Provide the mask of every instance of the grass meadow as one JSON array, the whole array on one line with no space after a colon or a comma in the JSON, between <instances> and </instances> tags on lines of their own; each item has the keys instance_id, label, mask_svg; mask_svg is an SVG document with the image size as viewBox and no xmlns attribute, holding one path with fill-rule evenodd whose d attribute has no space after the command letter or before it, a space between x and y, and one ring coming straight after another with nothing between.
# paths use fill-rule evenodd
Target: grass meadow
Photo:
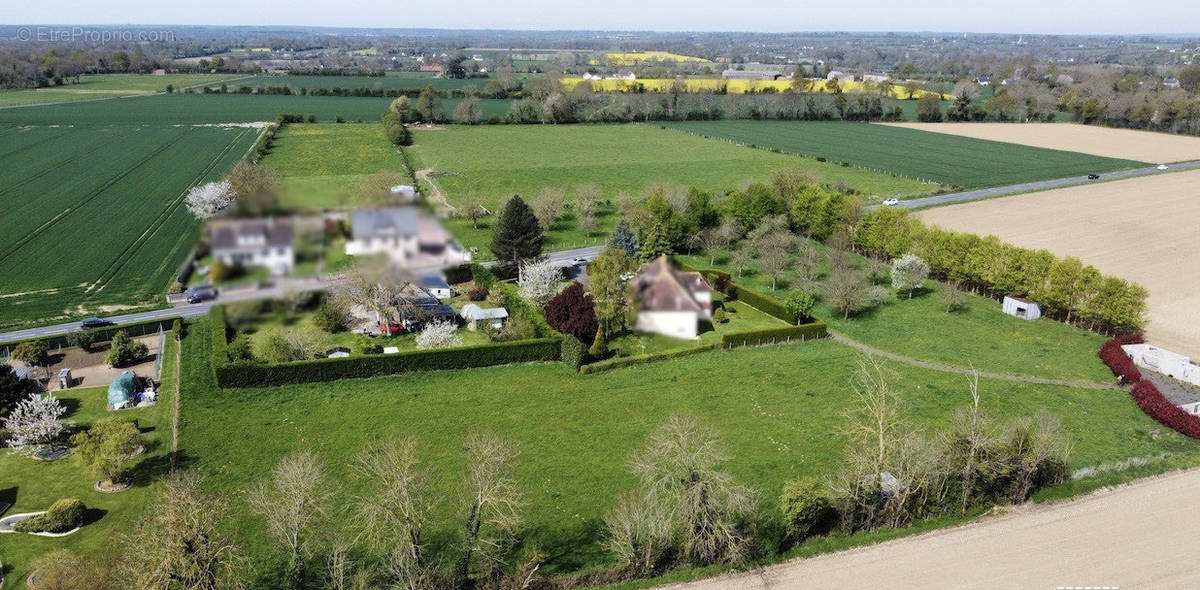
<instances>
[{"instance_id":1,"label":"grass meadow","mask_svg":"<svg viewBox=\"0 0 1200 590\"><path fill-rule=\"evenodd\" d=\"M1146 166L1142 163L1078 153L982 140L880 125L829 122L732 121L666 122L670 128L696 134L814 158L823 157L832 162L849 162L852 166L970 189L1014 184Z\"/></svg>"},{"instance_id":2,"label":"grass meadow","mask_svg":"<svg viewBox=\"0 0 1200 590\"><path fill-rule=\"evenodd\" d=\"M542 572L553 575L606 565L608 558L600 546L603 514L634 482L625 462L672 413L687 414L718 430L731 460L727 466L738 480L757 489L763 513L774 514L782 484L805 475L828 477L837 469L846 443L837 426L857 402L848 385L861 354L829 339L793 345L719 351L591 375L580 375L555 362L284 387L222 391L215 388L208 365L207 319L191 325L184 343L186 393L183 410L182 445L199 469L211 476L209 486L234 498L234 528L253 556L266 558L268 543L263 523L241 499L243 491L286 454L306 448L318 453L328 469L338 506L353 506L352 498L364 489L350 469L356 454L371 439L383 436L412 437L442 499L434 517L439 524L434 543L454 543L459 529L453 520L462 502L459 486L465 465L460 449L467 432L483 429L495 431L518 447L517 475L525 497L525 546L541 548L549 556ZM1072 445L1071 465L1078 468L1133 457L1192 454L1196 444L1148 420L1121 389L1083 390L982 379L980 386L985 411L1007 417L1031 416L1044 407L1058 416ZM970 398L964 376L888 363L895 387L901 392L906 419L933 437Z\"/></svg>"},{"instance_id":3,"label":"grass meadow","mask_svg":"<svg viewBox=\"0 0 1200 590\"><path fill-rule=\"evenodd\" d=\"M285 192L280 205L289 210L318 210L355 207L356 202L353 192L356 185L369 175L384 171L406 176L399 153L387 140L383 127L378 123L344 124L289 124L277 134L273 147L262 163L279 171L284 177Z\"/></svg>"},{"instance_id":4,"label":"grass meadow","mask_svg":"<svg viewBox=\"0 0 1200 590\"><path fill-rule=\"evenodd\" d=\"M218 83L246 77L233 74L169 74L160 76L131 74L94 74L81 76L78 83L72 78L65 79L63 85L44 88L0 91L0 108L11 106L20 106L89 100L163 92L168 84L178 89Z\"/></svg>"},{"instance_id":5,"label":"grass meadow","mask_svg":"<svg viewBox=\"0 0 1200 590\"><path fill-rule=\"evenodd\" d=\"M350 89L365 88L375 90L394 90L419 91L431 85L438 91L471 90L482 91L491 79L487 78L465 79L452 79L425 72L386 72L386 76L315 76L259 74L249 78L230 83L231 87L245 85L258 88L273 86L287 86L297 93L302 89L330 89L337 88Z\"/></svg>"},{"instance_id":6,"label":"grass meadow","mask_svg":"<svg viewBox=\"0 0 1200 590\"><path fill-rule=\"evenodd\" d=\"M157 480L168 472L175 387L179 367L176 358L179 345L169 332L166 341L162 380L159 401L151 407L123 410L114 414L106 410L106 387L85 388L55 393L68 411L64 419L72 421L75 429L81 429L101 418L112 415L136 421L146 440L146 451L133 467L131 488L119 493L100 493L91 487L98 478L77 454L52 462L41 462L7 450L0 451L0 502L13 504L6 514L40 511L62 498L78 498L87 505L86 525L79 531L64 538L49 538L23 534L0 534L0 557L4 562L6 582L4 588L23 588L32 562L42 554L62 548L81 556L96 558L114 557L112 550L119 534L129 531L151 503L156 494Z\"/></svg>"},{"instance_id":7,"label":"grass meadow","mask_svg":"<svg viewBox=\"0 0 1200 590\"><path fill-rule=\"evenodd\" d=\"M161 295L173 279L201 228L183 205L184 194L192 185L215 179L249 150L258 135L255 129L152 125L122 126L94 128L46 127L0 128L0 162L6 172L0 180L0 206L6 213L0 228L0 327L12 327L33 321L54 322L93 313L161 303Z\"/></svg>"}]
</instances>

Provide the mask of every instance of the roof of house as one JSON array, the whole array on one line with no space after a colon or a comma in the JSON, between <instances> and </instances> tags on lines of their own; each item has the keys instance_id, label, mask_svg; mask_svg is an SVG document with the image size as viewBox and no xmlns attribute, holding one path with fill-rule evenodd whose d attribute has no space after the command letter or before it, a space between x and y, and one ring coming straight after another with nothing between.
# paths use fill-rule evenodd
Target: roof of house
<instances>
[{"instance_id":1,"label":"roof of house","mask_svg":"<svg viewBox=\"0 0 1200 590\"><path fill-rule=\"evenodd\" d=\"M1014 296L1006 296L1007 299L1011 299L1022 303L1031 304L1037 305L1037 302L1034 301L1027 298Z\"/></svg>"},{"instance_id":2,"label":"roof of house","mask_svg":"<svg viewBox=\"0 0 1200 590\"><path fill-rule=\"evenodd\" d=\"M440 273L430 273L428 274L424 274L419 277L421 287L428 289L449 289L450 286L444 275Z\"/></svg>"},{"instance_id":3,"label":"roof of house","mask_svg":"<svg viewBox=\"0 0 1200 590\"><path fill-rule=\"evenodd\" d=\"M262 218L264 219L223 219L210 222L209 227L213 251L244 248L273 247L291 247L293 242L293 228L290 220L282 219Z\"/></svg>"},{"instance_id":4,"label":"roof of house","mask_svg":"<svg viewBox=\"0 0 1200 590\"><path fill-rule=\"evenodd\" d=\"M500 319L507 318L509 314L505 308L482 308L475 304L471 303L464 306L459 314L465 319L469 321L492 319Z\"/></svg>"},{"instance_id":5,"label":"roof of house","mask_svg":"<svg viewBox=\"0 0 1200 590\"><path fill-rule=\"evenodd\" d=\"M417 234L418 228L418 217L415 207L394 207L392 208L366 209L355 210L351 215L351 223L352 239L359 240L381 237L412 236Z\"/></svg>"},{"instance_id":6,"label":"roof of house","mask_svg":"<svg viewBox=\"0 0 1200 590\"><path fill-rule=\"evenodd\" d=\"M711 286L701 273L680 271L665 255L641 266L633 280L634 287L641 309L649 311L702 311L710 309L711 303L700 299L697 295L711 293Z\"/></svg>"}]
</instances>

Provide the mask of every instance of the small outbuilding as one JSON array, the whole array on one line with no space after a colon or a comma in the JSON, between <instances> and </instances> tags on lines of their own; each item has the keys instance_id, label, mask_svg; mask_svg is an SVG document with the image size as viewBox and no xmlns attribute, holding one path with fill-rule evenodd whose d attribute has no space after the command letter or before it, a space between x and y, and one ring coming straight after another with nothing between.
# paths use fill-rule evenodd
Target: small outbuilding
<instances>
[{"instance_id":1,"label":"small outbuilding","mask_svg":"<svg viewBox=\"0 0 1200 590\"><path fill-rule=\"evenodd\" d=\"M108 408L114 410L127 408L134 405L137 386L137 380L135 374L129 371L125 371L116 377L109 385L107 394Z\"/></svg>"},{"instance_id":2,"label":"small outbuilding","mask_svg":"<svg viewBox=\"0 0 1200 590\"><path fill-rule=\"evenodd\" d=\"M351 352L350 348L346 347L335 347L326 351L326 358L346 358L350 356Z\"/></svg>"},{"instance_id":3,"label":"small outbuilding","mask_svg":"<svg viewBox=\"0 0 1200 590\"><path fill-rule=\"evenodd\" d=\"M481 325L489 325L494 329L501 329L505 320L509 315L506 309L502 307L498 308L483 308L473 303L465 305L460 313L463 319L467 321L469 330L475 330Z\"/></svg>"},{"instance_id":4,"label":"small outbuilding","mask_svg":"<svg viewBox=\"0 0 1200 590\"><path fill-rule=\"evenodd\" d=\"M1032 320L1038 319L1043 314L1040 305L1035 302L1025 298L1009 296L1005 296L1003 303L1003 312L1010 315L1023 319Z\"/></svg>"}]
</instances>

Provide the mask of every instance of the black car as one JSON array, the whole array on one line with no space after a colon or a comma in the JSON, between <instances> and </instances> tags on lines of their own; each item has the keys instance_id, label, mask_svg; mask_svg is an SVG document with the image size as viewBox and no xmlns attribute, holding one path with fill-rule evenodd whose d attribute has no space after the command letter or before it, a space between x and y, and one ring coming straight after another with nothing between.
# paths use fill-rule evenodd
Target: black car
<instances>
[{"instance_id":1,"label":"black car","mask_svg":"<svg viewBox=\"0 0 1200 590\"><path fill-rule=\"evenodd\" d=\"M185 290L186 301L191 304L199 303L208 300L216 299L217 293L216 289L211 285L206 284L193 287Z\"/></svg>"},{"instance_id":2,"label":"black car","mask_svg":"<svg viewBox=\"0 0 1200 590\"><path fill-rule=\"evenodd\" d=\"M90 329L104 327L112 325L114 324L110 321L99 318L92 317L82 320L81 325L81 329Z\"/></svg>"},{"instance_id":3,"label":"black car","mask_svg":"<svg viewBox=\"0 0 1200 590\"><path fill-rule=\"evenodd\" d=\"M1087 175L1087 179L1091 180L1095 180L1100 178L1100 175L1093 173Z\"/></svg>"}]
</instances>

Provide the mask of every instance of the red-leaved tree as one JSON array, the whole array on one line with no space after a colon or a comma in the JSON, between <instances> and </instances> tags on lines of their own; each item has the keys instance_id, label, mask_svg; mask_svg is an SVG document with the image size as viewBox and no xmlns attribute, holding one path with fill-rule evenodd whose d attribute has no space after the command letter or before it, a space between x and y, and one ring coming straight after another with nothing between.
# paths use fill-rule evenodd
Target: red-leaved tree
<instances>
[{"instance_id":1,"label":"red-leaved tree","mask_svg":"<svg viewBox=\"0 0 1200 590\"><path fill-rule=\"evenodd\" d=\"M562 333L574 335L584 342L589 342L595 337L597 330L597 323L592 300L590 296L580 283L574 282L546 303L545 316L550 326Z\"/></svg>"}]
</instances>

